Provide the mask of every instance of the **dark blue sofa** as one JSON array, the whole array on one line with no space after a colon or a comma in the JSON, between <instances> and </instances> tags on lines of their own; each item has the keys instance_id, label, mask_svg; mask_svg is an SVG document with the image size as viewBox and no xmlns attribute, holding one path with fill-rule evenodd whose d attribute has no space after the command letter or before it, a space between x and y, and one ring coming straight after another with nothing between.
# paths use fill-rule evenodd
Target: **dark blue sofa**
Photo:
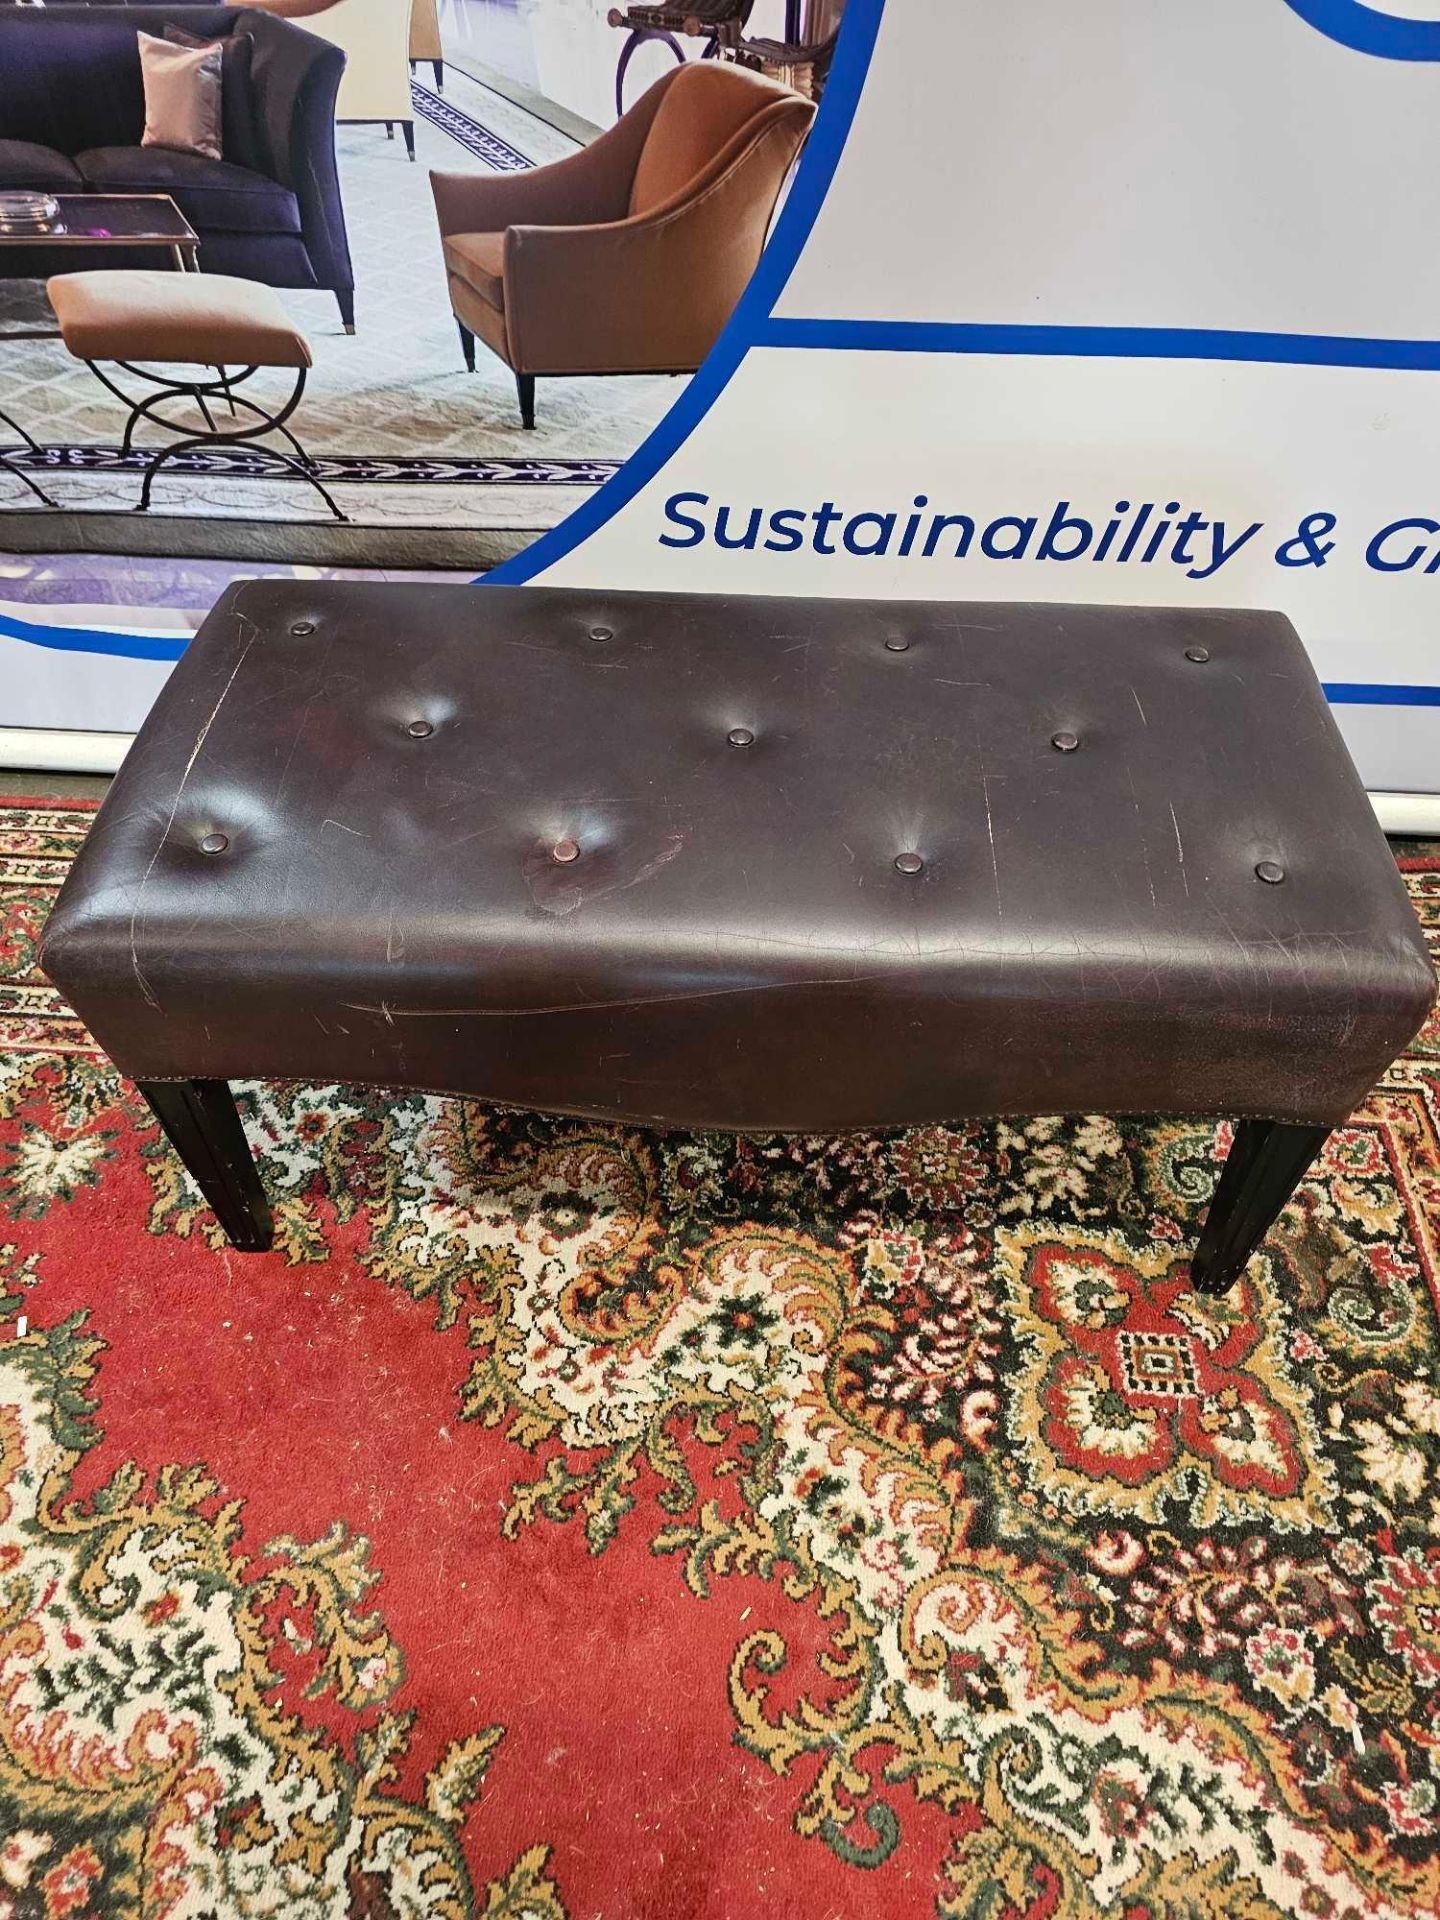
<instances>
[{"instance_id":1,"label":"dark blue sofa","mask_svg":"<svg viewBox=\"0 0 1440 1920\"><path fill-rule=\"evenodd\" d=\"M345 56L333 45L271 14L223 6L50 6L43 9L0 5L0 188L171 194L201 238L201 270L239 275L279 287L332 289L347 328L353 328L353 277L335 159L334 105ZM172 24L207 39L243 32L253 41L248 87L226 89L225 157L218 161L166 148L140 146L145 114L136 29L159 36ZM0 247L0 277L32 277L118 262L113 254ZM120 265L148 264L129 251Z\"/></svg>"}]
</instances>

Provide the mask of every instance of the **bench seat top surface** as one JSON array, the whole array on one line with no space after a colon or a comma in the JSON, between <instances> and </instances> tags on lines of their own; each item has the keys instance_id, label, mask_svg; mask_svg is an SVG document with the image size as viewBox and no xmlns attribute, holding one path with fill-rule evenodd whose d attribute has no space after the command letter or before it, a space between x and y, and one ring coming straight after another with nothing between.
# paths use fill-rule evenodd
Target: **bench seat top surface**
<instances>
[{"instance_id":1,"label":"bench seat top surface","mask_svg":"<svg viewBox=\"0 0 1440 1920\"><path fill-rule=\"evenodd\" d=\"M1283 616L1244 612L652 595L549 589L260 581L229 589L173 673L109 794L46 934L45 965L120 1066L138 1078L338 1078L446 1090L552 1110L680 1125L816 1131L997 1113L1088 1111L1246 1114L1331 1124L1345 1116L1424 1018L1435 980L1402 885L1300 641Z\"/></svg>"}]
</instances>

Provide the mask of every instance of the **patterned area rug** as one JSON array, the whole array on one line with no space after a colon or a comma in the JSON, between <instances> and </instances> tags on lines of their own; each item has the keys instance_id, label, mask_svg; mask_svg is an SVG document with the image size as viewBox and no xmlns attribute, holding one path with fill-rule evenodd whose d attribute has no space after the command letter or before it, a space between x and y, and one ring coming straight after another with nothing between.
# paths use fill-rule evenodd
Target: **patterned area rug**
<instances>
[{"instance_id":1,"label":"patterned area rug","mask_svg":"<svg viewBox=\"0 0 1440 1920\"><path fill-rule=\"evenodd\" d=\"M278 1206L279 1248L261 1259L229 1254L139 1106L34 971L35 935L89 813L32 803L4 808L0 1326L0 1912L8 1916L469 1916L993 1920L1432 1916L1440 1905L1440 1028L1431 1028L1333 1144L1245 1283L1217 1303L1184 1292L1185 1262L1226 1128L1086 1119L961 1127L837 1141L655 1136L347 1088L247 1088L247 1123ZM1407 882L1440 942L1440 849L1409 850Z\"/></svg>"}]
</instances>

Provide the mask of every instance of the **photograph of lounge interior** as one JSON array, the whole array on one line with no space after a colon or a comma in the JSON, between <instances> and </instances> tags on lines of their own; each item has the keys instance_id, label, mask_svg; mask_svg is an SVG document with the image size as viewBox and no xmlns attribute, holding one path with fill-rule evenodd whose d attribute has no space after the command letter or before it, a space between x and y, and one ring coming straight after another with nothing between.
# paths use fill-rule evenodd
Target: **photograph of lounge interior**
<instances>
[{"instance_id":1,"label":"photograph of lounge interior","mask_svg":"<svg viewBox=\"0 0 1440 1920\"><path fill-rule=\"evenodd\" d=\"M254 6L0 3L0 388L0 603L117 604L196 621L236 568L437 569L470 578L526 545L592 495L666 412L724 324L754 266L821 97L844 0L703 0L619 9L602 0L261 0ZM211 88L214 127L196 104Z\"/></svg>"}]
</instances>

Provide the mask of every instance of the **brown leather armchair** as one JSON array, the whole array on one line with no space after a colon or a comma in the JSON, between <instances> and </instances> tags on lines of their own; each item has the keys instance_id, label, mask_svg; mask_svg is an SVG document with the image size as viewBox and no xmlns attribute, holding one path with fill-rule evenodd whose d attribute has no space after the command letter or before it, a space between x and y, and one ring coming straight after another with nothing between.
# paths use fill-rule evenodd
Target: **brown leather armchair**
<instances>
[{"instance_id":1,"label":"brown leather armchair","mask_svg":"<svg viewBox=\"0 0 1440 1920\"><path fill-rule=\"evenodd\" d=\"M525 173L494 176L431 173L452 300L467 367L474 369L476 335L515 371L523 424L533 428L535 376L695 371L727 320L757 263L783 182L814 116L812 104L784 86L729 64L695 63L668 72L608 131L575 156Z\"/></svg>"}]
</instances>

